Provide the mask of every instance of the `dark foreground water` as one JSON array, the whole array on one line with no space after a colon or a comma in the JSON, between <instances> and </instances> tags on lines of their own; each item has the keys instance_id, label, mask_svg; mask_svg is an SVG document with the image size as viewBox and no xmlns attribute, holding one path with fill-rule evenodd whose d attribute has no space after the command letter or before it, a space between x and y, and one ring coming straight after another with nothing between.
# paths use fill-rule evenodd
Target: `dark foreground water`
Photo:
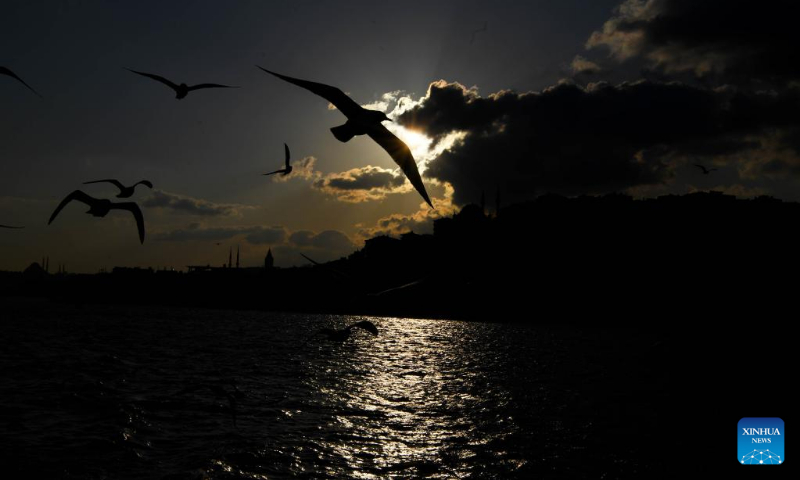
<instances>
[{"instance_id":1,"label":"dark foreground water","mask_svg":"<svg viewBox=\"0 0 800 480\"><path fill-rule=\"evenodd\" d=\"M0 385L0 449L7 458L1 469L13 479L45 474L53 478L354 478L577 478L656 477L661 470L660 460L642 447L659 424L666 376L659 356L665 343L657 334L620 329L552 328L504 324L370 317L381 331L377 338L361 331L342 344L312 334L324 326L340 327L364 318L144 307L60 305L43 301L2 301L4 311Z\"/></svg>"}]
</instances>

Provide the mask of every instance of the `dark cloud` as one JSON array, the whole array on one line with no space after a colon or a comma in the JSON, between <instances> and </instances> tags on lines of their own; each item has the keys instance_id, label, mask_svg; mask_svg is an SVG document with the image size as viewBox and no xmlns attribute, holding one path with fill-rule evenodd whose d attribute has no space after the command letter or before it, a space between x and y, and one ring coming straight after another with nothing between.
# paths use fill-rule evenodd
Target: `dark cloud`
<instances>
[{"instance_id":1,"label":"dark cloud","mask_svg":"<svg viewBox=\"0 0 800 480\"><path fill-rule=\"evenodd\" d=\"M373 166L368 166L339 173L334 173L318 176L312 184L313 187L327 194L335 196L340 200L354 203L382 199L388 194L408 191L405 178L401 173L391 170Z\"/></svg>"},{"instance_id":2,"label":"dark cloud","mask_svg":"<svg viewBox=\"0 0 800 480\"><path fill-rule=\"evenodd\" d=\"M159 190L154 190L150 197L149 197L142 202L142 206L152 208L163 208L200 216L227 216L231 215L236 216L240 215L241 211L250 207L244 205L228 204L221 204L210 202L206 200L175 194Z\"/></svg>"},{"instance_id":3,"label":"dark cloud","mask_svg":"<svg viewBox=\"0 0 800 480\"><path fill-rule=\"evenodd\" d=\"M327 230L319 233L308 231L297 231L291 234L289 238L289 243L298 247L309 247L322 250L339 251L345 251L352 252L355 248L354 244L346 235L341 232L333 230Z\"/></svg>"},{"instance_id":4,"label":"dark cloud","mask_svg":"<svg viewBox=\"0 0 800 480\"><path fill-rule=\"evenodd\" d=\"M602 70L600 66L596 63L585 58L582 56L576 55L570 65L570 68L573 74L584 74L589 75L597 73Z\"/></svg>"},{"instance_id":5,"label":"dark cloud","mask_svg":"<svg viewBox=\"0 0 800 480\"><path fill-rule=\"evenodd\" d=\"M746 152L760 146L760 136L776 131L788 131L800 124L800 120L795 113L800 106L799 89L788 89L782 93L751 93L733 88L708 89L675 82L667 83L644 81L614 85L599 82L585 87L564 83L536 92L521 94L503 91L485 97L457 83L439 81L432 84L423 103L399 116L398 121L438 139L457 131L467 132L465 137L430 163L425 175L449 183L455 188L454 203L478 202L482 191L493 192L499 187L507 201L515 201L546 191L568 194L600 193L662 183L672 176L671 161L677 157L723 156Z\"/></svg>"},{"instance_id":6,"label":"dark cloud","mask_svg":"<svg viewBox=\"0 0 800 480\"><path fill-rule=\"evenodd\" d=\"M740 0L626 0L617 9L614 16L606 22L601 30L593 33L586 44L588 48L603 46L608 47L613 57L622 60L634 57L643 57L656 68L668 73L689 72L700 77L719 77L723 83L757 80L785 84L799 77L795 17L790 14L792 2L781 0L769 0L758 2Z\"/></svg>"},{"instance_id":7,"label":"dark cloud","mask_svg":"<svg viewBox=\"0 0 800 480\"><path fill-rule=\"evenodd\" d=\"M276 244L283 243L286 237L287 233L284 227L280 226L265 227L259 226L203 227L196 223L189 225L187 228L175 230L170 232L159 233L154 235L155 240L168 241L216 241L229 239L241 235L245 235L245 239L252 244Z\"/></svg>"},{"instance_id":8,"label":"dark cloud","mask_svg":"<svg viewBox=\"0 0 800 480\"><path fill-rule=\"evenodd\" d=\"M299 253L303 253L318 262L324 262L341 258L353 253L358 247L342 232L334 230L328 230L317 233L312 231L302 230L291 233L286 243L273 248L277 262L282 265L292 265L298 262L305 263Z\"/></svg>"}]
</instances>

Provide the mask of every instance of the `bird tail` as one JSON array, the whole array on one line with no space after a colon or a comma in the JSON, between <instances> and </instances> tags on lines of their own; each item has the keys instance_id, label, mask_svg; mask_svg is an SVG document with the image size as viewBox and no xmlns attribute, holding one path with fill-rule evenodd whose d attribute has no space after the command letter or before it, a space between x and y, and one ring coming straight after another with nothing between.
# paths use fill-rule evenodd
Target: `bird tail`
<instances>
[{"instance_id":1,"label":"bird tail","mask_svg":"<svg viewBox=\"0 0 800 480\"><path fill-rule=\"evenodd\" d=\"M346 143L355 136L352 125L348 122L344 124L330 129L334 136L341 142Z\"/></svg>"}]
</instances>

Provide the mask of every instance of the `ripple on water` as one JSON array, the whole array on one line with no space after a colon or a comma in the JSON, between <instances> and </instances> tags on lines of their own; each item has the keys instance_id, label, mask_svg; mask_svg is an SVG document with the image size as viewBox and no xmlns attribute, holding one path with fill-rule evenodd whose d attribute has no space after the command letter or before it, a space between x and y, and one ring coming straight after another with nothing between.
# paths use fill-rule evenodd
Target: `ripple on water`
<instances>
[{"instance_id":1,"label":"ripple on water","mask_svg":"<svg viewBox=\"0 0 800 480\"><path fill-rule=\"evenodd\" d=\"M333 343L312 334L324 326L341 327L361 319L356 317L158 308L82 307L37 303L17 309L5 326L11 347L0 354L5 373L0 381L3 435L0 447L14 455L17 472L67 473L76 478L271 478L285 476L375 478L523 477L547 467L575 473L574 456L586 458L593 425L578 413L571 417L566 405L581 401L580 385L564 375L595 377L603 373L579 361L567 361L564 351L575 341L574 334L547 333L531 327L436 320L369 318L381 330L377 338L360 331L346 343ZM560 453L542 459L544 450L556 450Z\"/></svg>"}]
</instances>

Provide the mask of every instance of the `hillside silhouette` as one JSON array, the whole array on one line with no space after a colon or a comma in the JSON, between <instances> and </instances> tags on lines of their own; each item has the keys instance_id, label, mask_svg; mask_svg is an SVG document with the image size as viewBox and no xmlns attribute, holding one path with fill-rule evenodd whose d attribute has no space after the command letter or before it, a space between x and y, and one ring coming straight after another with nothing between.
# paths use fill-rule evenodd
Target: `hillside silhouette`
<instances>
[{"instance_id":1,"label":"hillside silhouette","mask_svg":"<svg viewBox=\"0 0 800 480\"><path fill-rule=\"evenodd\" d=\"M397 238L381 236L366 240L364 247L345 258L324 264L275 269L271 264L256 268L191 267L189 273L118 267L111 272L92 275L59 273L52 276L36 263L23 272L2 274L3 295L44 296L70 302L151 303L208 307L477 319L490 321L607 322L634 320L645 312L685 316L690 308L694 315L756 307L749 298L789 298L789 285L784 274L798 264L795 222L800 216L800 204L767 197L743 199L713 191L637 200L621 194L569 198L550 194L488 214L480 205L467 205L452 217L435 220L433 234L406 233Z\"/></svg>"}]
</instances>

